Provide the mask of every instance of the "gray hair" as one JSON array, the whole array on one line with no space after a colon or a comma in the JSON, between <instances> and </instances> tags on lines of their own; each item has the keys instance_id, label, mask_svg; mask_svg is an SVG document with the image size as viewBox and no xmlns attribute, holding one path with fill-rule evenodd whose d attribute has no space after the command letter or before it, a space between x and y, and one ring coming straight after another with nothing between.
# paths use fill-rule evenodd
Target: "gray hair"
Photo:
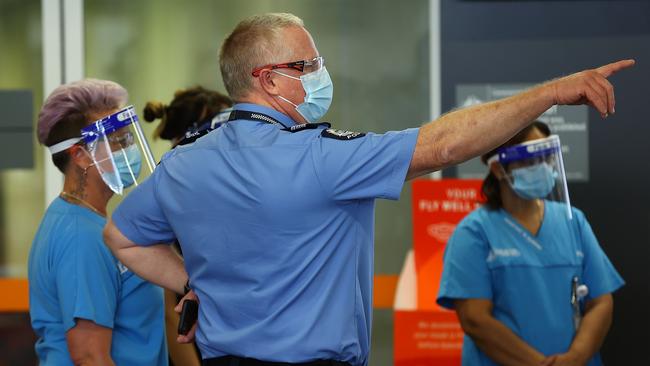
<instances>
[{"instance_id":1,"label":"gray hair","mask_svg":"<svg viewBox=\"0 0 650 366\"><path fill-rule=\"evenodd\" d=\"M89 113L106 111L118 108L124 105L129 97L125 88L115 82L95 79L85 79L57 87L48 97L44 103L38 117L37 133L39 142L49 146L66 139L81 136L80 130L76 131L77 126L68 131L60 131L59 136L50 136L51 131L55 128L61 130L56 124L74 120L86 119Z\"/></svg>"},{"instance_id":2,"label":"gray hair","mask_svg":"<svg viewBox=\"0 0 650 366\"><path fill-rule=\"evenodd\" d=\"M269 13L250 17L240 22L232 32L224 41L220 51L220 67L224 84L232 99L236 101L247 95L252 87L252 70L257 67L277 63L288 62L293 55L293 49L282 45L281 32L286 27L304 27L303 21L295 15L287 13Z\"/></svg>"}]
</instances>

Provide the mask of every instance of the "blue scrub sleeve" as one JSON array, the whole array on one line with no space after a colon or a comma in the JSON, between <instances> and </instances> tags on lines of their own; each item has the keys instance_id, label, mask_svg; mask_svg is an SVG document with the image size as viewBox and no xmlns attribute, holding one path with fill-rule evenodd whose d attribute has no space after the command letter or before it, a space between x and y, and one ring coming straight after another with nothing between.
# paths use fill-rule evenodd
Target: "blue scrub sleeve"
<instances>
[{"instance_id":1,"label":"blue scrub sleeve","mask_svg":"<svg viewBox=\"0 0 650 366\"><path fill-rule=\"evenodd\" d=\"M155 188L160 174L164 174L164 167L161 163L156 169L153 174L132 191L120 204L112 215L113 222L123 235L133 242L141 246L147 246L162 243L170 243L175 240L175 236L165 215L160 205Z\"/></svg>"},{"instance_id":2,"label":"blue scrub sleeve","mask_svg":"<svg viewBox=\"0 0 650 366\"><path fill-rule=\"evenodd\" d=\"M112 328L117 305L120 282L116 261L103 242L100 231L85 231L81 229L63 252L56 269L55 277L63 327L66 332L75 326L78 318L89 320L104 327Z\"/></svg>"},{"instance_id":3,"label":"blue scrub sleeve","mask_svg":"<svg viewBox=\"0 0 650 366\"><path fill-rule=\"evenodd\" d=\"M594 233L584 214L578 210L574 210L576 220L578 224L582 241L582 248L584 257L583 264L583 277L582 282L586 284L589 290L586 300L590 300L615 291L624 285L624 281L612 264L600 246Z\"/></svg>"},{"instance_id":4,"label":"blue scrub sleeve","mask_svg":"<svg viewBox=\"0 0 650 366\"><path fill-rule=\"evenodd\" d=\"M395 200L399 198L414 151L419 129L408 129L401 131L394 131L383 134L369 133L362 137L346 140L341 140L324 137L317 140L318 147L314 149L313 159L317 176L324 190L329 193L334 200L344 201L349 200L382 198Z\"/></svg>"},{"instance_id":5,"label":"blue scrub sleeve","mask_svg":"<svg viewBox=\"0 0 650 366\"><path fill-rule=\"evenodd\" d=\"M487 240L484 235L479 221L467 216L457 227L449 240L445 251L443 263L443 271L437 301L439 305L449 309L454 309L454 300L463 299L485 299L492 300L492 288L491 277L487 262L489 251Z\"/></svg>"}]
</instances>

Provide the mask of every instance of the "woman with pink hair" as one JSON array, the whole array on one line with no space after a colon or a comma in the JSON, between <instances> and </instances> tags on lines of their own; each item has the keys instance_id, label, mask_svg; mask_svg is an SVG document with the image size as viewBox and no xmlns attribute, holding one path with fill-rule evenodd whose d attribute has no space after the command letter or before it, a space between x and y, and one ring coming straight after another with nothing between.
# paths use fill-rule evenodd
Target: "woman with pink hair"
<instances>
[{"instance_id":1,"label":"woman with pink hair","mask_svg":"<svg viewBox=\"0 0 650 366\"><path fill-rule=\"evenodd\" d=\"M41 365L70 365L75 364L110 365L168 365L164 329L163 298L162 289L140 278L117 260L103 242L102 231L106 221L106 206L113 193L104 181L81 136L81 130L95 121L113 114L126 104L128 93L122 86L110 81L86 79L57 87L45 101L38 119L38 138L40 143L48 147L52 155L52 161L65 176L63 191L47 208L32 245L28 262L31 324L39 338L35 347Z\"/></svg>"}]
</instances>

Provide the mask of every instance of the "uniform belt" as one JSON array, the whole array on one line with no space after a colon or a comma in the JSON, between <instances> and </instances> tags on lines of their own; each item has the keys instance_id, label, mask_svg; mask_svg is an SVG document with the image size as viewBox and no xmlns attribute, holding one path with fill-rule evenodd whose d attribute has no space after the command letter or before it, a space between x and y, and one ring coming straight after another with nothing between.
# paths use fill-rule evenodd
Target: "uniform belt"
<instances>
[{"instance_id":1,"label":"uniform belt","mask_svg":"<svg viewBox=\"0 0 650 366\"><path fill-rule=\"evenodd\" d=\"M351 366L350 363L330 360L319 360L303 363L294 363L272 362L262 361L254 359L231 356L224 356L222 357L206 359L202 361L202 366Z\"/></svg>"}]
</instances>

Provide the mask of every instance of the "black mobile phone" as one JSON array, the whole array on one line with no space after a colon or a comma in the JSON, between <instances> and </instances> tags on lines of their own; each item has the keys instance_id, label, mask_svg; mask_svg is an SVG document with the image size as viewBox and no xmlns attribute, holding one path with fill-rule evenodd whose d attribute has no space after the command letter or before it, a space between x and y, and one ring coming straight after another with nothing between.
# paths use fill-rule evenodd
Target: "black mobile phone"
<instances>
[{"instance_id":1,"label":"black mobile phone","mask_svg":"<svg viewBox=\"0 0 650 366\"><path fill-rule=\"evenodd\" d=\"M178 334L183 335L187 335L187 334L197 320L198 312L198 302L194 300L185 300L183 303L182 309L178 326Z\"/></svg>"}]
</instances>

